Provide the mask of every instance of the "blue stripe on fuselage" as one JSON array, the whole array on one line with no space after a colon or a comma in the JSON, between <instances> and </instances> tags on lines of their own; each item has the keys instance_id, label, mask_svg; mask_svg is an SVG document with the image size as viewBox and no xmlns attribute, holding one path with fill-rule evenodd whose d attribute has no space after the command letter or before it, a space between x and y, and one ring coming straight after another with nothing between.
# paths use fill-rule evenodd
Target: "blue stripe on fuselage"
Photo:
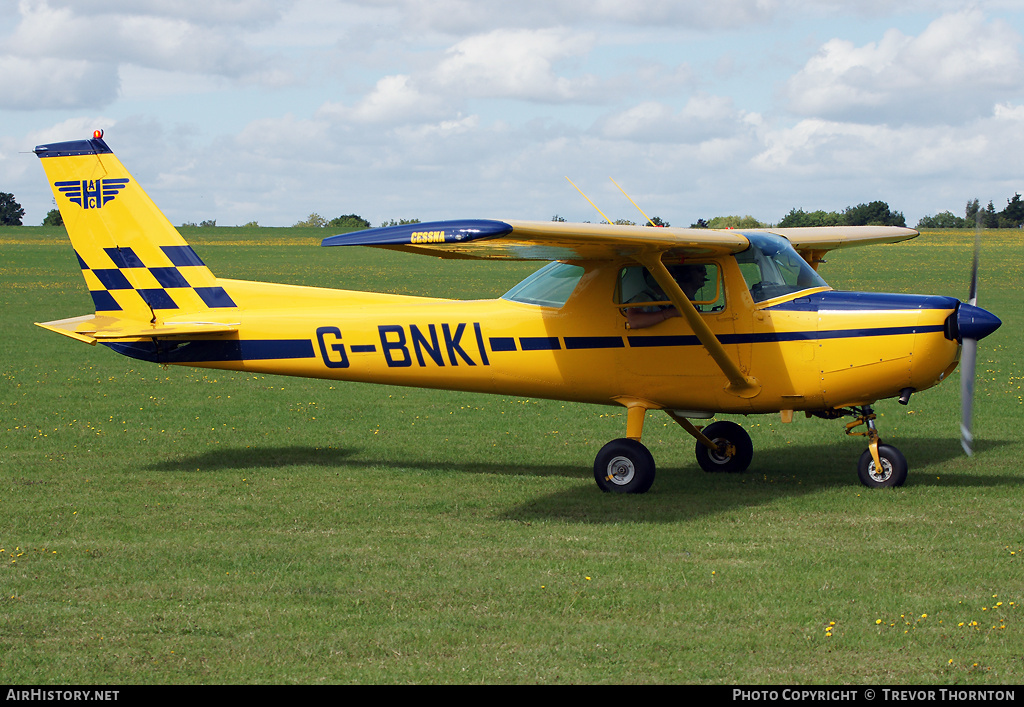
<instances>
[{"instance_id":1,"label":"blue stripe on fuselage","mask_svg":"<svg viewBox=\"0 0 1024 707\"><path fill-rule=\"evenodd\" d=\"M290 340L203 340L179 341L161 340L157 345L150 341L124 342L103 342L110 348L118 353L137 359L158 363L176 363L180 364L210 362L315 358L312 340L308 339Z\"/></svg>"},{"instance_id":2,"label":"blue stripe on fuselage","mask_svg":"<svg viewBox=\"0 0 1024 707\"><path fill-rule=\"evenodd\" d=\"M812 330L787 332L774 332L731 334L721 334L716 337L724 345L730 345L810 341L843 338L863 338L881 336L906 335L944 331L944 325L917 325L907 326L860 328L819 331ZM698 336L693 335L643 336L633 335L627 337L630 348L637 348L701 346Z\"/></svg>"}]
</instances>

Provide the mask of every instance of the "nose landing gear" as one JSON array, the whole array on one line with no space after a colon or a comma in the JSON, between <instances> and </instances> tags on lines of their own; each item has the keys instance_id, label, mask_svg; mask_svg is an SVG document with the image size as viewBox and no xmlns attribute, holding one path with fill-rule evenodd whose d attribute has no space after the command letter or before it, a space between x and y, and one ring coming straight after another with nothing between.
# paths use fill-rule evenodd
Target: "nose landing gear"
<instances>
[{"instance_id":1,"label":"nose landing gear","mask_svg":"<svg viewBox=\"0 0 1024 707\"><path fill-rule=\"evenodd\" d=\"M895 447L881 443L874 421L876 416L869 404L844 412L857 418L846 425L846 434L850 435L865 436L869 438L869 448L862 454L858 464L858 477L863 485L870 488L885 488L903 486L909 472L905 456ZM866 431L852 431L862 424L866 426Z\"/></svg>"}]
</instances>

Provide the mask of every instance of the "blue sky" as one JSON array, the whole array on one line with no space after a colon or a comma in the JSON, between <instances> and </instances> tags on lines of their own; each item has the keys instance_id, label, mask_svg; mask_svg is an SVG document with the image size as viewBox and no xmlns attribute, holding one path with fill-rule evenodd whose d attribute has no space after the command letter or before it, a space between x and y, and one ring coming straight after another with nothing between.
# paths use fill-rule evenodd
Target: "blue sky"
<instances>
[{"instance_id":1,"label":"blue sky","mask_svg":"<svg viewBox=\"0 0 1024 707\"><path fill-rule=\"evenodd\" d=\"M314 212L329 217L356 212L376 224L388 219L496 218L598 220L598 216L563 178L570 177L612 218L640 218L608 178L613 177L648 213L685 227L697 219L737 213L776 223L792 208L835 210L881 198L910 222L945 209L961 214L967 199L993 200L997 208L1024 186L1024 2L1004 0L958 2L939 0L674 0L523 0L517 3L461 0L249 1L105 0L0 0L0 191L12 192L26 210L25 224L38 224L54 204L32 149L37 144L88 137L96 127L174 224L214 219L220 224L290 225Z\"/></svg>"}]
</instances>

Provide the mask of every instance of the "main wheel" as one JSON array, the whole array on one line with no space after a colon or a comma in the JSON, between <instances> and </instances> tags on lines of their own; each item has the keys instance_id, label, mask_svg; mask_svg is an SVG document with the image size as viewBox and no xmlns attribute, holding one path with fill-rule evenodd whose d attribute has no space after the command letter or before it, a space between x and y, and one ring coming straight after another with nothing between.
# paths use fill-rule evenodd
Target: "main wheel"
<instances>
[{"instance_id":1,"label":"main wheel","mask_svg":"<svg viewBox=\"0 0 1024 707\"><path fill-rule=\"evenodd\" d=\"M879 443L878 448L879 457L881 464L881 469L877 468L869 449L861 455L858 466L858 476L863 485L870 488L885 488L902 486L906 480L908 473L908 466L905 458L899 450L889 445Z\"/></svg>"},{"instance_id":2,"label":"main wheel","mask_svg":"<svg viewBox=\"0 0 1024 707\"><path fill-rule=\"evenodd\" d=\"M718 472L737 473L745 471L749 466L753 457L753 446L750 437L741 426L730 421L717 421L703 429L702 433L719 447L716 451L710 450L698 440L695 447L695 454L698 463L705 472Z\"/></svg>"},{"instance_id":3,"label":"main wheel","mask_svg":"<svg viewBox=\"0 0 1024 707\"><path fill-rule=\"evenodd\" d=\"M644 493L652 486L655 476L655 465L654 460L648 449L636 439L622 438L607 443L600 451L596 457L594 465L594 474L597 484L602 491L622 493Z\"/></svg>"}]
</instances>

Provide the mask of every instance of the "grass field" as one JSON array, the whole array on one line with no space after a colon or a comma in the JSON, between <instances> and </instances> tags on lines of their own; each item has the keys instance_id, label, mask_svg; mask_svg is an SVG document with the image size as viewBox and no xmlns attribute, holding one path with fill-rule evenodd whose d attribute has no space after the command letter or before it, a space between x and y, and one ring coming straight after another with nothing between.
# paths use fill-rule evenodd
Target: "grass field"
<instances>
[{"instance_id":1,"label":"grass field","mask_svg":"<svg viewBox=\"0 0 1024 707\"><path fill-rule=\"evenodd\" d=\"M1019 232L985 232L979 303L1003 318L1003 328L980 343L976 406L977 454L967 459L958 446L959 377L913 397L908 408L886 400L877 405L881 435L904 451L912 470L904 488L872 492L858 485L855 468L865 442L842 435L842 423L802 418L786 426L777 416L735 417L754 437L755 463L744 475L705 475L693 461L693 441L666 418L651 414L643 436L659 465L654 489L642 497L602 494L592 481L592 462L602 444L625 433L625 416L616 409L540 400L339 383L143 364L42 330L31 323L90 313L93 307L62 229L0 228L0 675L14 684L271 683L1023 683L1024 671L1024 537L1022 485L1024 239ZM535 265L455 262L362 249L321 249L309 229L183 229L201 256L219 276L466 298L497 296ZM973 233L935 232L908 243L832 253L821 274L838 288L966 295Z\"/></svg>"}]
</instances>

